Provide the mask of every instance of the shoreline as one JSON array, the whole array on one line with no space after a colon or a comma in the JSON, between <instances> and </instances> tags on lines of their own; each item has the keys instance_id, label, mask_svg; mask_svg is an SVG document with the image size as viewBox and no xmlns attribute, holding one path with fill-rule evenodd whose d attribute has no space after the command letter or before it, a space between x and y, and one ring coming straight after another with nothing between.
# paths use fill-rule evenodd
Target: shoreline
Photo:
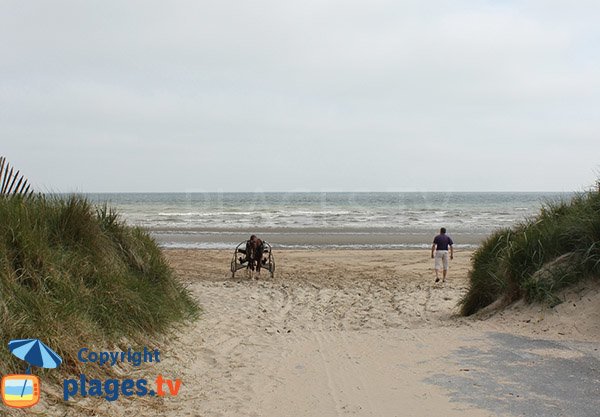
<instances>
[{"instance_id":1,"label":"shoreline","mask_svg":"<svg viewBox=\"0 0 600 417\"><path fill-rule=\"evenodd\" d=\"M273 251L281 251L283 252L298 251L372 251L376 252L383 251L415 251L417 252L430 251L431 244L413 245L401 245L388 245L372 245L368 246L358 245L339 245L317 246L282 246L272 245ZM160 249L164 251L189 250L190 251L218 251L228 252L233 251L240 242L229 244L217 244L213 246L208 245L204 246L186 245L159 245ZM471 252L476 250L479 246L463 245L454 245L454 251Z\"/></svg>"},{"instance_id":2,"label":"shoreline","mask_svg":"<svg viewBox=\"0 0 600 417\"><path fill-rule=\"evenodd\" d=\"M245 241L251 234L255 234L272 245L274 249L309 249L313 250L330 249L371 249L375 250L422 249L430 248L436 232L417 232L405 233L373 230L369 231L346 230L341 232L324 229L318 229L314 231L256 230L249 230L232 231L180 230L159 231L150 229L151 234L162 248L196 249L203 250L235 248L239 243ZM457 232L449 234L455 242L455 248L475 250L489 234L487 233Z\"/></svg>"}]
</instances>

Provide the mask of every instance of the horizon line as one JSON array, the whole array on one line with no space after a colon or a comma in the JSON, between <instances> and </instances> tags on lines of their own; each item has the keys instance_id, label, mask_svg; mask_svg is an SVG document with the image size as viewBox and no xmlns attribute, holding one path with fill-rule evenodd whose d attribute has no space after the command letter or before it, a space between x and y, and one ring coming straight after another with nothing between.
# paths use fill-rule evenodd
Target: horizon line
<instances>
[{"instance_id":1,"label":"horizon line","mask_svg":"<svg viewBox=\"0 0 600 417\"><path fill-rule=\"evenodd\" d=\"M456 190L452 191L442 190L406 190L402 191L376 190L353 190L349 191L337 190L325 190L315 191L299 190L275 191L271 190L251 191L231 191L218 190L214 191L69 191L65 192L61 191L51 191L41 192L44 194L259 194L263 193L278 194L290 193L301 194L346 193L385 193L389 194L398 193L573 193L591 191L589 190L572 190L568 191L562 190Z\"/></svg>"}]
</instances>

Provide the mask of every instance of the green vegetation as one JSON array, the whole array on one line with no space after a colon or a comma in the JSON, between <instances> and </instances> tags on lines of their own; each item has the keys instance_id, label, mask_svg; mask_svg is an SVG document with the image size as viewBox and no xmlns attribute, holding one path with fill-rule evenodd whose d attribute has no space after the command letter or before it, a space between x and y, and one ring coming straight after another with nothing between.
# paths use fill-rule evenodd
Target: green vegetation
<instances>
[{"instance_id":1,"label":"green vegetation","mask_svg":"<svg viewBox=\"0 0 600 417\"><path fill-rule=\"evenodd\" d=\"M76 365L76 354L80 347L98 345L107 348L125 340L143 344L150 337L168 329L175 322L195 317L198 308L188 293L174 277L161 252L151 237L143 230L125 225L116 213L105 206L97 209L84 198L78 196L60 197L6 195L0 197L0 339L6 343L11 339L28 338L40 338L64 357L64 371L73 370ZM6 347L0 350L0 372L5 373L23 370L23 362L13 357Z\"/></svg>"},{"instance_id":2,"label":"green vegetation","mask_svg":"<svg viewBox=\"0 0 600 417\"><path fill-rule=\"evenodd\" d=\"M547 203L542 209L538 216L511 229L499 230L489 237L473 255L469 291L461 302L461 311L463 315L469 315L499 299L509 303L522 297L529 301L546 302L553 306L561 302L556 294L558 290L586 278L593 277L600 277L600 192L594 191L577 195L570 201Z\"/></svg>"}]
</instances>

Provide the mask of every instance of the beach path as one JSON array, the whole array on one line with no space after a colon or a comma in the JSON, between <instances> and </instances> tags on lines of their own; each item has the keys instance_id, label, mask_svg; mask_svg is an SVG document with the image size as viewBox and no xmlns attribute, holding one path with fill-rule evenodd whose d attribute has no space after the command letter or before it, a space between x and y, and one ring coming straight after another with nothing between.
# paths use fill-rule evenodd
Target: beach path
<instances>
[{"instance_id":1,"label":"beach path","mask_svg":"<svg viewBox=\"0 0 600 417\"><path fill-rule=\"evenodd\" d=\"M231 253L222 251L169 250L166 256L203 307L202 317L187 328L164 350L160 368L165 375L182 379L184 385L178 398L165 398L161 408L164 415L209 417L354 416L553 416L591 416L599 410L600 362L596 344L582 339L575 329L566 330L562 319L535 320L541 314L526 306L514 313L516 319L499 315L477 320L458 317L456 304L466 290L470 252L457 252L446 284L433 284L432 262L427 251L276 251L278 270L275 278L248 279L242 270L232 279L228 270Z\"/></svg>"}]
</instances>

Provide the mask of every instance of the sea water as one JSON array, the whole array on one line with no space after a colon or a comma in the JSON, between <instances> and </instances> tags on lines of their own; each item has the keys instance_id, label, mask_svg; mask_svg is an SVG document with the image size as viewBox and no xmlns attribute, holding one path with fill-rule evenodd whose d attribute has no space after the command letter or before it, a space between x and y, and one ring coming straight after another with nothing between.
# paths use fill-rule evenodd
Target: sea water
<instances>
[{"instance_id":1,"label":"sea water","mask_svg":"<svg viewBox=\"0 0 600 417\"><path fill-rule=\"evenodd\" d=\"M107 203L116 208L124 220L131 224L147 228L162 246L176 248L229 248L254 233L281 248L310 248L314 247L345 248L410 248L427 247L441 226L446 228L459 247L474 247L495 229L512 226L535 216L543 204L571 198L569 193L540 193L508 192L494 193L432 192L348 193L325 192L321 193L144 193L88 194L88 198L95 203Z\"/></svg>"}]
</instances>

